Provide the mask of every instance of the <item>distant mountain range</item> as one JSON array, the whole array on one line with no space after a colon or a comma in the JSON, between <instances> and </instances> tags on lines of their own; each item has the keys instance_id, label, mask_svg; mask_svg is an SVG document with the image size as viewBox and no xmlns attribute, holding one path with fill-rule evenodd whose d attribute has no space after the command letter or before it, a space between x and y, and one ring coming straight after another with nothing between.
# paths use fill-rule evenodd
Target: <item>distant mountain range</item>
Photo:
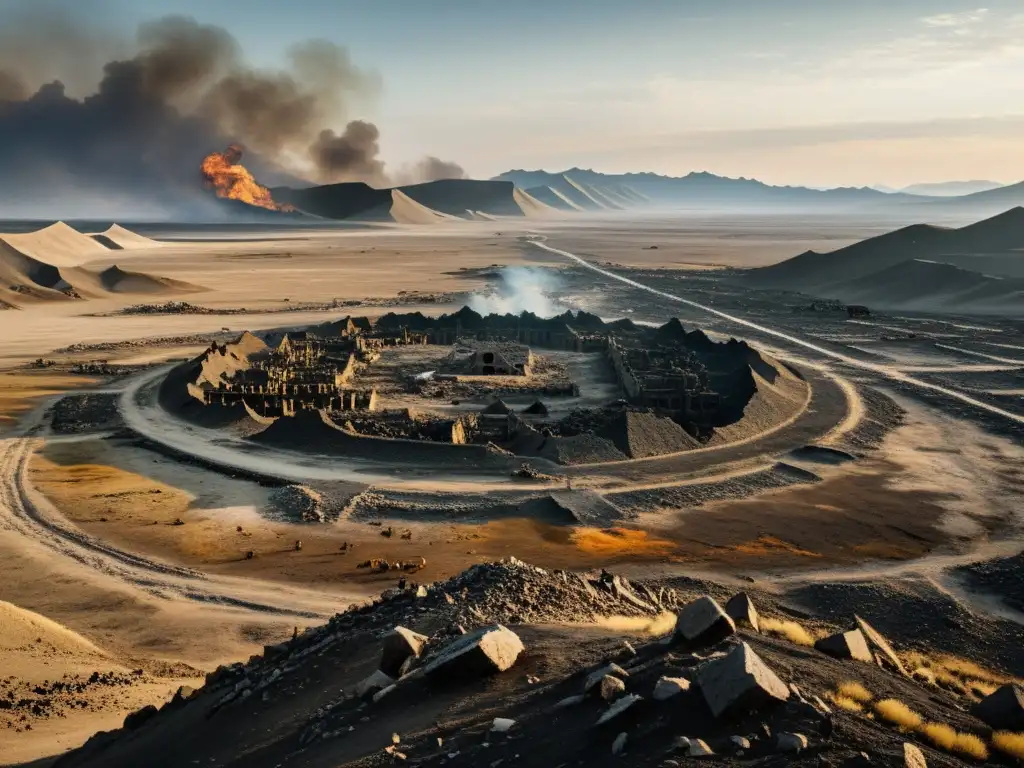
<instances>
[{"instance_id":1,"label":"distant mountain range","mask_svg":"<svg viewBox=\"0 0 1024 768\"><path fill-rule=\"evenodd\" d=\"M997 216L957 229L920 224L907 227L827 253L809 251L781 263L752 271L746 279L754 286L786 289L844 301L872 304L881 308L996 313L1024 314L1024 208L1016 207Z\"/></svg>"},{"instance_id":2,"label":"distant mountain range","mask_svg":"<svg viewBox=\"0 0 1024 768\"><path fill-rule=\"evenodd\" d=\"M535 198L555 208L583 210L651 206L723 209L731 207L782 208L805 207L845 208L914 204L956 207L962 204L993 213L1010 205L1024 204L1024 183L1006 186L987 181L973 181L915 185L899 192L888 188L854 187L823 189L795 186L773 186L752 178L728 178L705 172L695 172L679 177L647 173L605 174L588 169L572 168L561 172L512 170L497 176L494 180L509 181Z\"/></svg>"},{"instance_id":3,"label":"distant mountain range","mask_svg":"<svg viewBox=\"0 0 1024 768\"><path fill-rule=\"evenodd\" d=\"M905 194L942 197L957 197L997 189L1007 185L999 182L981 180L956 181L914 184L899 190Z\"/></svg>"}]
</instances>

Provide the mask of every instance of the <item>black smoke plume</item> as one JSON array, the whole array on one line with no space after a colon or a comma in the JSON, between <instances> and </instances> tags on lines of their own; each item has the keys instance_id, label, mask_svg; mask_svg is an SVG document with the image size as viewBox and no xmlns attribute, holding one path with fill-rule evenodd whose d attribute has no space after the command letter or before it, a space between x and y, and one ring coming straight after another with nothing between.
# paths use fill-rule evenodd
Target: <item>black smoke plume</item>
<instances>
[{"instance_id":1,"label":"black smoke plume","mask_svg":"<svg viewBox=\"0 0 1024 768\"><path fill-rule=\"evenodd\" d=\"M379 131L373 124L349 119L351 108L374 97L380 86L378 76L357 67L344 49L321 39L297 45L290 52L287 70L267 72L246 65L238 42L226 30L179 16L142 24L133 43L110 39L60 17L23 13L0 22L0 217L59 212L62 216L167 215L206 211L210 201L201 184L198 167L205 155L236 142L246 147L246 165L262 183L304 185L303 176L319 181L362 180L381 186L389 180L379 156ZM348 124L340 136L325 126ZM63 66L67 76L53 70Z\"/></svg>"}]
</instances>

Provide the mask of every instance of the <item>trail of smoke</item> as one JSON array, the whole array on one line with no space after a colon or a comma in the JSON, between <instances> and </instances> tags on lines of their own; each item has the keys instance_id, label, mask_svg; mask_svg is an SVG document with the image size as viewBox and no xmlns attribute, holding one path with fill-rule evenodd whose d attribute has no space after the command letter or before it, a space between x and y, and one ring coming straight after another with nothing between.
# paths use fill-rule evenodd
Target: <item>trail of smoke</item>
<instances>
[{"instance_id":1,"label":"trail of smoke","mask_svg":"<svg viewBox=\"0 0 1024 768\"><path fill-rule=\"evenodd\" d=\"M531 312L541 317L552 317L560 313L559 304L551 298L558 292L560 282L549 270L527 267L512 267L500 269L500 281L490 294L474 294L469 301L470 308L483 315L490 314L519 314L523 312Z\"/></svg>"}]
</instances>

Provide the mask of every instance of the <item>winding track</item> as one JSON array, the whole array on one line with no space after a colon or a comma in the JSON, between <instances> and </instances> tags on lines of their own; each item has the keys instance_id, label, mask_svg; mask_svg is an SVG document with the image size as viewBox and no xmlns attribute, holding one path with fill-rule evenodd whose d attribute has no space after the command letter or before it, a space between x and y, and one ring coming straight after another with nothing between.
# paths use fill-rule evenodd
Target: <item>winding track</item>
<instances>
[{"instance_id":1,"label":"winding track","mask_svg":"<svg viewBox=\"0 0 1024 768\"><path fill-rule=\"evenodd\" d=\"M1024 416L1000 408L977 399L963 392L918 379L892 367L856 358L775 329L767 327L694 301L660 290L594 265L578 255L551 246L539 239L531 238L527 242L541 249L570 260L585 268L609 278L660 297L692 307L741 326L795 345L854 368L880 375L887 379L920 389L935 392L1019 424L1024 424Z\"/></svg>"},{"instance_id":2,"label":"winding track","mask_svg":"<svg viewBox=\"0 0 1024 768\"><path fill-rule=\"evenodd\" d=\"M96 574L160 598L206 604L263 614L307 618L323 618L331 615L357 598L253 580L206 574L187 568L165 563L126 551L88 535L68 521L39 493L30 487L27 478L28 463L34 450L42 441L37 437L42 411L41 407L30 420L28 429L19 434L0 438L0 533L16 535L28 549L40 547L61 558L68 558Z\"/></svg>"}]
</instances>

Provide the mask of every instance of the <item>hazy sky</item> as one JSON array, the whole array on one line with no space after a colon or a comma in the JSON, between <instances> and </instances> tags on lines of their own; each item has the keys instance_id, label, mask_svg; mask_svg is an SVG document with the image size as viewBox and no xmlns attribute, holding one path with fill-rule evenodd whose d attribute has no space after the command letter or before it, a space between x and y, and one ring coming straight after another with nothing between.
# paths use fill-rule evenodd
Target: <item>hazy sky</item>
<instances>
[{"instance_id":1,"label":"hazy sky","mask_svg":"<svg viewBox=\"0 0 1024 768\"><path fill-rule=\"evenodd\" d=\"M1024 4L1017 0L849 0L387 0L95 0L88 3L91 20L128 34L139 21L172 12L225 26L239 39L252 63L273 68L291 43L320 36L347 46L358 65L379 72L383 86L378 98L356 107L357 115L379 123L385 159L397 165L428 153L460 162L473 176L485 177L513 167L559 169L576 165L609 172L647 170L677 175L700 169L731 176L753 176L775 184L844 185L987 178L1009 182L1024 178Z\"/></svg>"}]
</instances>

